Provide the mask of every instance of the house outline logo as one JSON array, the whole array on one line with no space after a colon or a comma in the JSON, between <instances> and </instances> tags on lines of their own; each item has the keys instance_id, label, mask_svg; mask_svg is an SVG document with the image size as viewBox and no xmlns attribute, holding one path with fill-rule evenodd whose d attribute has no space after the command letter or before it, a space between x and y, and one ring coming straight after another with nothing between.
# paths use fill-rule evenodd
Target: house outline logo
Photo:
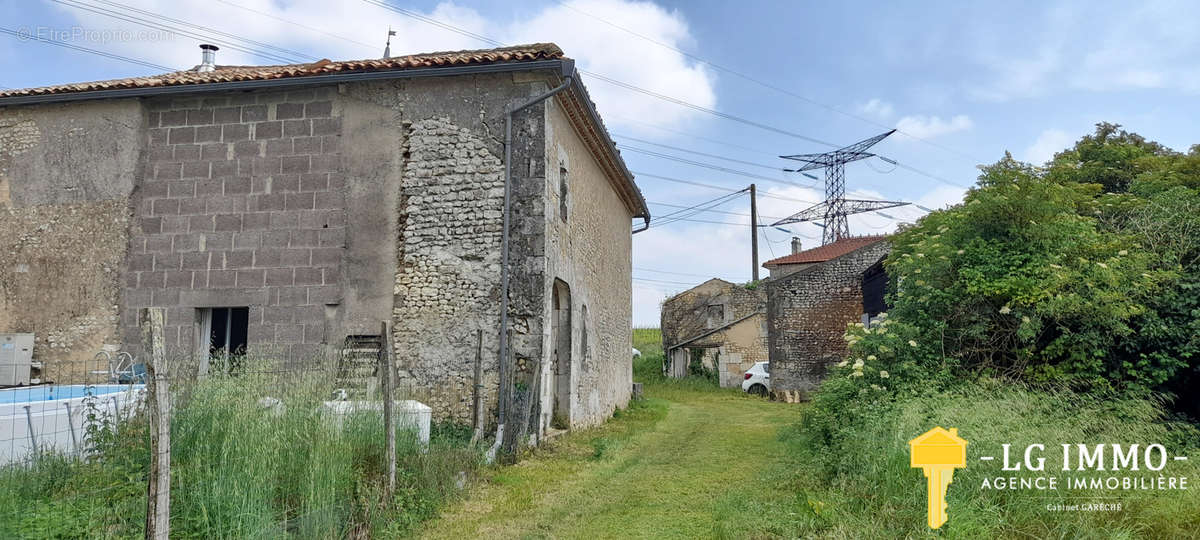
<instances>
[{"instance_id":1,"label":"house outline logo","mask_svg":"<svg viewBox=\"0 0 1200 540\"><path fill-rule=\"evenodd\" d=\"M949 485L953 482L954 469L966 467L966 456L965 452L968 441L958 436L957 428L947 429L937 426L909 441L910 457L910 467L922 469L926 478L927 490L927 521L930 529L938 529L948 521L946 497Z\"/></svg>"}]
</instances>

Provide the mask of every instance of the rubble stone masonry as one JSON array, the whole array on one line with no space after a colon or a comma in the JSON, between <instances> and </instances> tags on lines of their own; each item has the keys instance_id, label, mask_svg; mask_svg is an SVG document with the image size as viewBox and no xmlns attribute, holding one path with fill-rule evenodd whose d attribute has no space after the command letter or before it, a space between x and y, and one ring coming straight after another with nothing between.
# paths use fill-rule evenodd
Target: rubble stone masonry
<instances>
[{"instance_id":1,"label":"rubble stone masonry","mask_svg":"<svg viewBox=\"0 0 1200 540\"><path fill-rule=\"evenodd\" d=\"M347 336L379 334L381 322L390 319L401 388L412 397L430 403L437 418L470 421L476 357L483 359L485 407L494 412L499 382L497 371L505 110L557 85L557 73L539 71L349 82L319 86L200 93L0 108L0 332L36 332L35 357L42 360L90 359L105 344L140 354L139 309L165 307L167 350L183 355L203 350L206 336L196 336L203 308L249 307L248 344L293 360L339 352ZM518 113L513 124L510 318L516 380L523 389L550 392L532 368L550 369L550 289L555 278L571 284L575 325L569 329L579 350L573 364L571 426L594 425L628 402L631 386L631 189L599 164L595 141L604 133L587 117L556 98ZM558 216L561 162L570 173L572 217L564 223ZM524 395L532 411L547 408Z\"/></svg>"},{"instance_id":2,"label":"rubble stone masonry","mask_svg":"<svg viewBox=\"0 0 1200 540\"><path fill-rule=\"evenodd\" d=\"M117 346L120 342L117 320L130 214L128 196L135 182L144 118L136 100L121 100L89 105L48 105L0 110L0 332L26 332L35 333L34 360L45 363L42 380L65 381L89 368L85 365L104 345Z\"/></svg>"},{"instance_id":3,"label":"rubble stone masonry","mask_svg":"<svg viewBox=\"0 0 1200 540\"><path fill-rule=\"evenodd\" d=\"M772 391L788 401L802 400L819 385L829 366L844 357L847 351L844 336L847 324L860 321L863 309L862 273L888 254L888 241L880 241L831 260L810 266L798 272L766 282L768 303L767 314Z\"/></svg>"}]
</instances>

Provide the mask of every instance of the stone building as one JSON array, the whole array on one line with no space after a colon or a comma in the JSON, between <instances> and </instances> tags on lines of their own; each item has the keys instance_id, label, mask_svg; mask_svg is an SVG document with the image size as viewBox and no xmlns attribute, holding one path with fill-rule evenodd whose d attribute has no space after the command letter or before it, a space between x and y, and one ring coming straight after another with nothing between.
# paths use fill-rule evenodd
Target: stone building
<instances>
[{"instance_id":1,"label":"stone building","mask_svg":"<svg viewBox=\"0 0 1200 540\"><path fill-rule=\"evenodd\" d=\"M721 387L732 387L740 385L745 372L757 362L767 361L766 295L761 288L751 288L714 278L664 301L661 310L661 327L665 360L664 371L668 376L681 377L688 375L690 366L700 366L717 372Z\"/></svg>"},{"instance_id":2,"label":"stone building","mask_svg":"<svg viewBox=\"0 0 1200 540\"><path fill-rule=\"evenodd\" d=\"M212 350L267 349L292 360L382 342L381 321L390 320L400 379L442 419L471 420L475 360L482 349L484 399L495 412L498 389L537 389L531 408L540 433L554 418L572 427L599 423L629 400L631 389L631 229L650 219L644 202L569 59L551 43L488 50L424 54L384 59L254 67L203 64L192 70L155 76L0 92L0 291L0 332L36 332L35 356L48 366L92 357L103 344L139 352L138 308L165 307L167 347L203 363ZM511 115L511 144L505 145L507 112L553 89L560 91ZM507 169L510 175L509 258L503 261ZM506 362L500 362L502 324L512 336ZM504 266L509 273L507 318L501 312Z\"/></svg>"},{"instance_id":3,"label":"stone building","mask_svg":"<svg viewBox=\"0 0 1200 540\"><path fill-rule=\"evenodd\" d=\"M765 282L772 391L778 397L790 402L804 400L823 378L829 366L844 357L847 352L844 336L848 323L866 321L884 310L884 295L887 279L882 263L891 248L885 236L848 237L813 249L799 251L764 263L774 276Z\"/></svg>"}]
</instances>

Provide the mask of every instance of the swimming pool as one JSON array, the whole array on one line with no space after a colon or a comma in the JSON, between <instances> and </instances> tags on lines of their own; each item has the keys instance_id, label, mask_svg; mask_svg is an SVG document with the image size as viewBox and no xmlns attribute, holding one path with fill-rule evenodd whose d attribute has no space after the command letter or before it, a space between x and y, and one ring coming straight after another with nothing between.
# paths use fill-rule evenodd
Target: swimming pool
<instances>
[{"instance_id":1,"label":"swimming pool","mask_svg":"<svg viewBox=\"0 0 1200 540\"><path fill-rule=\"evenodd\" d=\"M0 391L0 405L6 404L65 399L82 398L88 396L96 396L128 390L129 385L46 385L26 388L14 388Z\"/></svg>"},{"instance_id":2,"label":"swimming pool","mask_svg":"<svg viewBox=\"0 0 1200 540\"><path fill-rule=\"evenodd\" d=\"M0 465L24 461L39 452L53 451L70 454L80 454L87 445L86 435L92 423L128 417L145 394L144 385L50 385L0 390Z\"/></svg>"}]
</instances>

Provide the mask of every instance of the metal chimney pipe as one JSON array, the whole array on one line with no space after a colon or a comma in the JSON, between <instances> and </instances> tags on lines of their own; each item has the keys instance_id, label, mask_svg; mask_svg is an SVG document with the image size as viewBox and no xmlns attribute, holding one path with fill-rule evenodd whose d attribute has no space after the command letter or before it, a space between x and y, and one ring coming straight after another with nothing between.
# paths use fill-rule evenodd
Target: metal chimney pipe
<instances>
[{"instance_id":1,"label":"metal chimney pipe","mask_svg":"<svg viewBox=\"0 0 1200 540\"><path fill-rule=\"evenodd\" d=\"M216 67L215 60L216 51L220 49L216 45L208 44L202 44L199 46L202 50L202 62L197 69L198 72L210 72L215 71Z\"/></svg>"}]
</instances>

